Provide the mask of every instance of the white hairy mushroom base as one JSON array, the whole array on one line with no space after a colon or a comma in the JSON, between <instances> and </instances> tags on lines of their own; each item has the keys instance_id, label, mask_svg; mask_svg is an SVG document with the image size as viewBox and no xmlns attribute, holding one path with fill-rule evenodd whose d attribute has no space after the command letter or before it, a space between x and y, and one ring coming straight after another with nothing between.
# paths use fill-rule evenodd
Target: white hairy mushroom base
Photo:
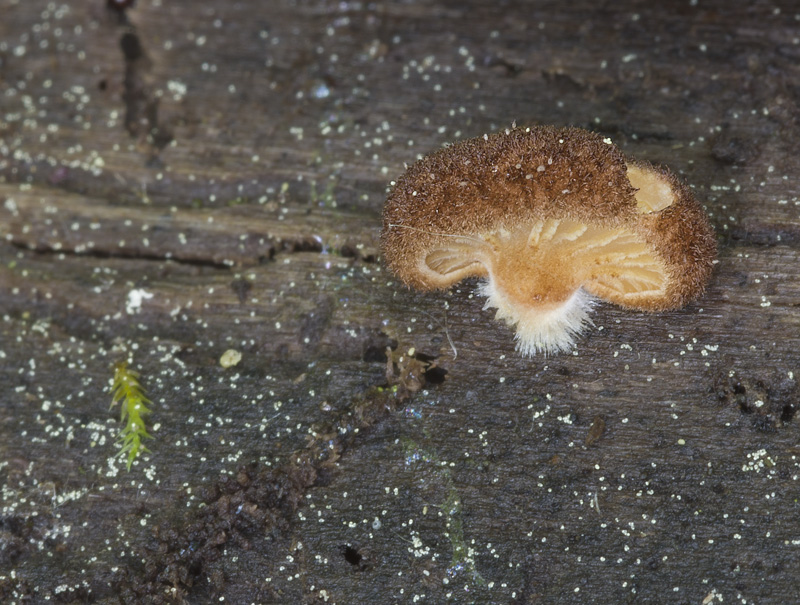
<instances>
[{"instance_id":1,"label":"white hairy mushroom base","mask_svg":"<svg viewBox=\"0 0 800 605\"><path fill-rule=\"evenodd\" d=\"M478 289L479 294L487 297L485 308L495 308L497 318L516 330L516 348L521 354L530 356L539 352L552 353L570 351L576 337L590 324L589 314L597 296L630 307L638 307L638 302L664 295L667 279L665 268L641 238L625 229L610 229L569 220L548 219L511 230L502 230L470 237L451 237L425 256L421 267L433 283L453 283L469 275L485 277Z\"/></svg>"}]
</instances>

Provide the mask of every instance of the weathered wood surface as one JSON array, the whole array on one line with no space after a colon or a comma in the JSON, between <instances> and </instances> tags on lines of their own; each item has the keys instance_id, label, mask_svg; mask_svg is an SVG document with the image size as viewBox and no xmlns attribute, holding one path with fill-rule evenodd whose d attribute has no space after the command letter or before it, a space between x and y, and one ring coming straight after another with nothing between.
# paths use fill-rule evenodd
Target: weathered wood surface
<instances>
[{"instance_id":1,"label":"weathered wood surface","mask_svg":"<svg viewBox=\"0 0 800 605\"><path fill-rule=\"evenodd\" d=\"M0 598L3 602L456 603L793 603L800 587L800 451L798 422L800 357L800 124L800 22L792 3L656 2L527 2L141 1L121 15L101 2L0 1L0 501ZM471 293L472 283L445 294L416 294L394 284L376 255L385 184L417 156L452 140L504 128L512 123L576 124L605 133L630 154L667 164L683 175L706 205L720 239L720 260L706 297L681 311L650 316L601 305L573 355L520 360L511 335ZM113 444L119 423L107 390L114 362L131 357L154 404L152 449L127 474ZM229 347L244 353L240 365L223 370L217 359Z\"/></svg>"}]
</instances>

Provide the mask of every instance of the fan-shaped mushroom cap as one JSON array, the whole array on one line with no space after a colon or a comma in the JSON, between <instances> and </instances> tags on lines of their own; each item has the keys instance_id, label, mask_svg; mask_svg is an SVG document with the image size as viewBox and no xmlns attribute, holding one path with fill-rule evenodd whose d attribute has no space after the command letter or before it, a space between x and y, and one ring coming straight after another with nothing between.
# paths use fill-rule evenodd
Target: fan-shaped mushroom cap
<instances>
[{"instance_id":1,"label":"fan-shaped mushroom cap","mask_svg":"<svg viewBox=\"0 0 800 605\"><path fill-rule=\"evenodd\" d=\"M665 169L627 158L613 144L596 134L576 128L541 127L511 130L458 143L430 154L410 167L396 182L384 206L382 244L385 263L406 285L425 290L445 288L471 275L486 278L478 291L489 298L485 307L497 307L497 317L517 329L518 350L527 355L568 349L587 321L594 296L631 308L652 311L677 308L701 294L709 277L716 251L714 234L703 211L687 186Z\"/></svg>"}]
</instances>

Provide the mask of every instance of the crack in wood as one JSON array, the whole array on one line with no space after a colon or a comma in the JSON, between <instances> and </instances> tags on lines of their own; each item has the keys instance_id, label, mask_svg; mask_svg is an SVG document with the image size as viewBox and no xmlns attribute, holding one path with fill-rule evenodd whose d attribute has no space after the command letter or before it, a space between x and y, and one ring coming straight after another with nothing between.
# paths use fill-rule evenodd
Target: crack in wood
<instances>
[{"instance_id":1,"label":"crack in wood","mask_svg":"<svg viewBox=\"0 0 800 605\"><path fill-rule=\"evenodd\" d=\"M134 25L129 24L120 38L120 47L124 58L123 100L125 107L124 127L132 138L144 139L149 154L147 165L151 167L161 166L160 152L174 139L173 133L159 120L159 100L148 83L152 65Z\"/></svg>"}]
</instances>

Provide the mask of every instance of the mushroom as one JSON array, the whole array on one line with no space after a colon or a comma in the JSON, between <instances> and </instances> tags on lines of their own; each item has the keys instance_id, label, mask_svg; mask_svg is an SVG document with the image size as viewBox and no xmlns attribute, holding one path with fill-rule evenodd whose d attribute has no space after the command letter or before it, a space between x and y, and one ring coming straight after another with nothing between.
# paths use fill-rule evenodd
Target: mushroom
<instances>
[{"instance_id":1,"label":"mushroom","mask_svg":"<svg viewBox=\"0 0 800 605\"><path fill-rule=\"evenodd\" d=\"M518 128L461 142L432 153L415 163L394 183L384 207L381 241L385 264L404 284L422 290L445 289L467 277L483 278L477 291L488 298L484 308L496 308L496 317L516 329L517 351L526 356L567 351L590 321L588 314L599 298L627 308L653 312L674 309L701 295L709 278L716 253L715 236L705 214L687 186L668 170L626 157L607 138L578 128Z\"/></svg>"}]
</instances>

